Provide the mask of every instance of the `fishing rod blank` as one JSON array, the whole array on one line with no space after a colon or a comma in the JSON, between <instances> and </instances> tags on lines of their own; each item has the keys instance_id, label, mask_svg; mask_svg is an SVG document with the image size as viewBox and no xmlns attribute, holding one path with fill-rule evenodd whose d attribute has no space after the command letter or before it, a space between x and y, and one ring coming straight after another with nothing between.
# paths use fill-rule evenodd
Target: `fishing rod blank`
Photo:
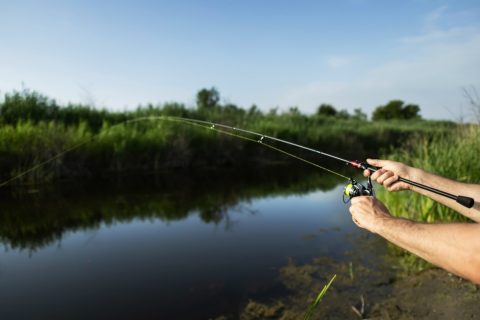
<instances>
[{"instance_id":1,"label":"fishing rod blank","mask_svg":"<svg viewBox=\"0 0 480 320\"><path fill-rule=\"evenodd\" d=\"M267 139L279 142L299 148L319 154L328 157L341 161L349 165L351 161L317 150L288 141L271 136L235 127L222 124L219 124L207 121L193 119L174 117L171 117L174 118L186 120L190 122L201 123L209 125L228 129L253 135L260 137L263 139L267 138Z\"/></svg>"},{"instance_id":2,"label":"fishing rod blank","mask_svg":"<svg viewBox=\"0 0 480 320\"><path fill-rule=\"evenodd\" d=\"M181 119L191 122L201 123L228 129L245 133L261 137L262 140L266 138L275 141L289 145L325 156L345 163L346 164L359 169L368 170L373 173L379 169L364 162L356 161L357 160L351 161L338 157L334 155L304 146L281 139L252 131L221 124L217 124L212 122L194 119L182 118ZM475 202L473 198L454 194L443 191L436 188L419 183L405 178L399 177L399 181L401 181L408 184L454 200L458 203L467 208L472 208ZM171 118L177 118L176 116Z\"/></svg>"},{"instance_id":3,"label":"fishing rod blank","mask_svg":"<svg viewBox=\"0 0 480 320\"><path fill-rule=\"evenodd\" d=\"M159 120L174 121L183 123L187 123L204 127L206 125L216 131L238 137L246 140L255 141L255 140L243 136L217 129L217 127L260 137L257 141L261 143L266 139L278 142L325 156L342 162L353 167L374 172L380 169L364 162L356 161L351 161L338 157L334 155L278 138L244 129L208 121L180 117L170 116L147 116L128 120L114 125L112 128L120 125L147 120ZM400 181L454 200L458 203L468 208L472 208L475 202L473 198L452 194L423 184L399 177ZM91 138L89 140L79 143L47 160L1 183L0 187L4 186L16 179L35 170L49 162L91 141ZM283 153L287 155L298 159L334 174L350 180L352 186L362 186L354 180L329 169L313 163L275 147L265 143L267 147ZM372 195L374 190L367 190L370 192L348 192L345 188L345 194L351 197L359 195ZM366 189L371 189L371 182Z\"/></svg>"}]
</instances>

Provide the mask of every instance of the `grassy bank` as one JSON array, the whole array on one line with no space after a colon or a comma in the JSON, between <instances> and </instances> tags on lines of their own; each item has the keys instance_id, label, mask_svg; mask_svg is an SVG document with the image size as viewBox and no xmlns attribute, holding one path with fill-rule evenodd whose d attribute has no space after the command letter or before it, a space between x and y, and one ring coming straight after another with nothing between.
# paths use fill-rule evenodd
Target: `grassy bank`
<instances>
[{"instance_id":1,"label":"grassy bank","mask_svg":"<svg viewBox=\"0 0 480 320\"><path fill-rule=\"evenodd\" d=\"M38 164L71 147L86 142L81 147L63 155L25 177L22 183L47 181L56 177L89 176L101 174L109 175L115 172L150 172L162 169L177 168L242 166L261 163L283 162L289 159L257 144L246 142L207 130L159 121L148 121L117 125L127 120L148 116L181 116L232 125L288 140L348 158L363 158L367 156L378 156L381 151L400 144L413 135L429 136L450 131L457 127L455 123L421 120L369 121L361 117L350 116L344 112L339 117L320 114L304 115L294 108L282 113L273 108L270 112L262 112L254 107L246 110L230 104L191 108L175 103L141 106L136 111L112 112L94 109L83 105L60 105L32 91L7 95L0 107L0 178L4 180ZM325 159L309 158L314 161L324 163ZM302 154L307 158L312 154Z\"/></svg>"}]
</instances>

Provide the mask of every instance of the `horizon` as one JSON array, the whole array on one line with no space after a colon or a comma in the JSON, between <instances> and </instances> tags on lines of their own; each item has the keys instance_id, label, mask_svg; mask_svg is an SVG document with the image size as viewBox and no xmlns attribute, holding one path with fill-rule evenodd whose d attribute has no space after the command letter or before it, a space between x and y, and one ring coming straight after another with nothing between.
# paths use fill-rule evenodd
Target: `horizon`
<instances>
[{"instance_id":1,"label":"horizon","mask_svg":"<svg viewBox=\"0 0 480 320\"><path fill-rule=\"evenodd\" d=\"M265 116L272 112L277 115L289 114L293 112L309 117L319 114L319 110L321 106L333 107L337 113L336 115L331 115L331 117L342 119L353 119L359 116L357 112L366 116L365 121L386 121L397 120L404 121L425 120L434 121L438 120L443 121L450 121L464 123L466 119L429 119L421 117L421 105L418 114L419 118L416 117L407 119L374 120L372 117L377 108L385 107L388 104L395 101L401 101L404 107L410 104L398 99L391 100L374 108L370 113L360 108L355 109L351 111L346 109L340 109L330 104L322 103L312 112L304 112L295 106L280 110L276 107L265 110L254 104L250 106L241 106L232 101L225 103L220 99L217 106L224 109L228 106L233 106L248 112L252 108L254 108ZM65 103L58 102L55 98L46 95L34 89L24 87L20 90L14 90L0 94L0 104L4 103L7 96L11 96L18 94L21 96L30 96L34 95L43 99L49 104L60 108L77 107L82 107L94 110L111 112L112 113L124 113L135 112L152 108L160 110L166 107L176 105L187 110L199 110L198 103L188 104L175 101L169 101L161 103L152 103L148 102L144 104L138 104L130 108L122 110L110 109L90 103L69 102ZM201 90L217 90L213 87L211 88L203 88L197 91L197 94ZM221 92L217 92L221 96Z\"/></svg>"},{"instance_id":2,"label":"horizon","mask_svg":"<svg viewBox=\"0 0 480 320\"><path fill-rule=\"evenodd\" d=\"M458 119L470 116L468 102L463 93L464 89L480 88L480 31L480 5L474 1L443 1L413 0L400 3L388 3L365 0L351 0L339 3L306 1L291 4L286 1L242 2L209 1L204 3L189 1L180 3L145 1L140 2L66 3L60 1L0 3L0 9L6 14L0 23L0 32L5 50L0 51L0 89L2 94L26 87L45 95L63 105L69 102L88 104L114 111L133 110L140 105L178 102L192 107L198 89L215 87L220 93L223 103L233 103L247 110L253 103L265 112L277 106L281 112L296 106L303 114L312 114L321 103L331 104L338 110L345 109L352 113L357 107L370 115L375 108L395 99L420 105L422 117L429 119Z\"/></svg>"}]
</instances>

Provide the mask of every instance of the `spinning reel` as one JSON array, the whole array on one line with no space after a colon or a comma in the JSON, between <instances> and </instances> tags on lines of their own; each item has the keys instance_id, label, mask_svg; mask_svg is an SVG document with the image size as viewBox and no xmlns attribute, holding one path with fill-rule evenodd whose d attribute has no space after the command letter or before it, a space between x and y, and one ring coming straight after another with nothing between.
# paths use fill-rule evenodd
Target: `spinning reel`
<instances>
[{"instance_id":1,"label":"spinning reel","mask_svg":"<svg viewBox=\"0 0 480 320\"><path fill-rule=\"evenodd\" d=\"M374 193L371 179L372 178L368 177L367 187L358 182L352 178L350 178L350 182L344 189L343 195L342 195L344 203L348 203L353 197L362 196L374 196Z\"/></svg>"}]
</instances>

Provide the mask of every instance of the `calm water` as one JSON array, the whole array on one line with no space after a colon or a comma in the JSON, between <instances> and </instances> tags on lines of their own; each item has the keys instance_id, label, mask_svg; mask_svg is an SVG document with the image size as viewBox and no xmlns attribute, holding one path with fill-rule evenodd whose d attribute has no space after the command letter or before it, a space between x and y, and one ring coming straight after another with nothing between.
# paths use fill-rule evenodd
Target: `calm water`
<instances>
[{"instance_id":1,"label":"calm water","mask_svg":"<svg viewBox=\"0 0 480 320\"><path fill-rule=\"evenodd\" d=\"M282 169L270 169L242 173L235 171L221 171L180 174L161 174L154 177L130 178L100 183L62 183L48 189L2 190L0 210L0 319L75 319L96 318L209 319L223 314L236 315L249 299L263 299L282 295L287 291L278 280L278 269L286 264L289 258L300 263L310 261L313 257L326 256L336 259L350 259L345 253L357 250L358 241L352 241L363 233L351 222L348 206L341 202L343 182L324 176Z\"/></svg>"}]
</instances>

